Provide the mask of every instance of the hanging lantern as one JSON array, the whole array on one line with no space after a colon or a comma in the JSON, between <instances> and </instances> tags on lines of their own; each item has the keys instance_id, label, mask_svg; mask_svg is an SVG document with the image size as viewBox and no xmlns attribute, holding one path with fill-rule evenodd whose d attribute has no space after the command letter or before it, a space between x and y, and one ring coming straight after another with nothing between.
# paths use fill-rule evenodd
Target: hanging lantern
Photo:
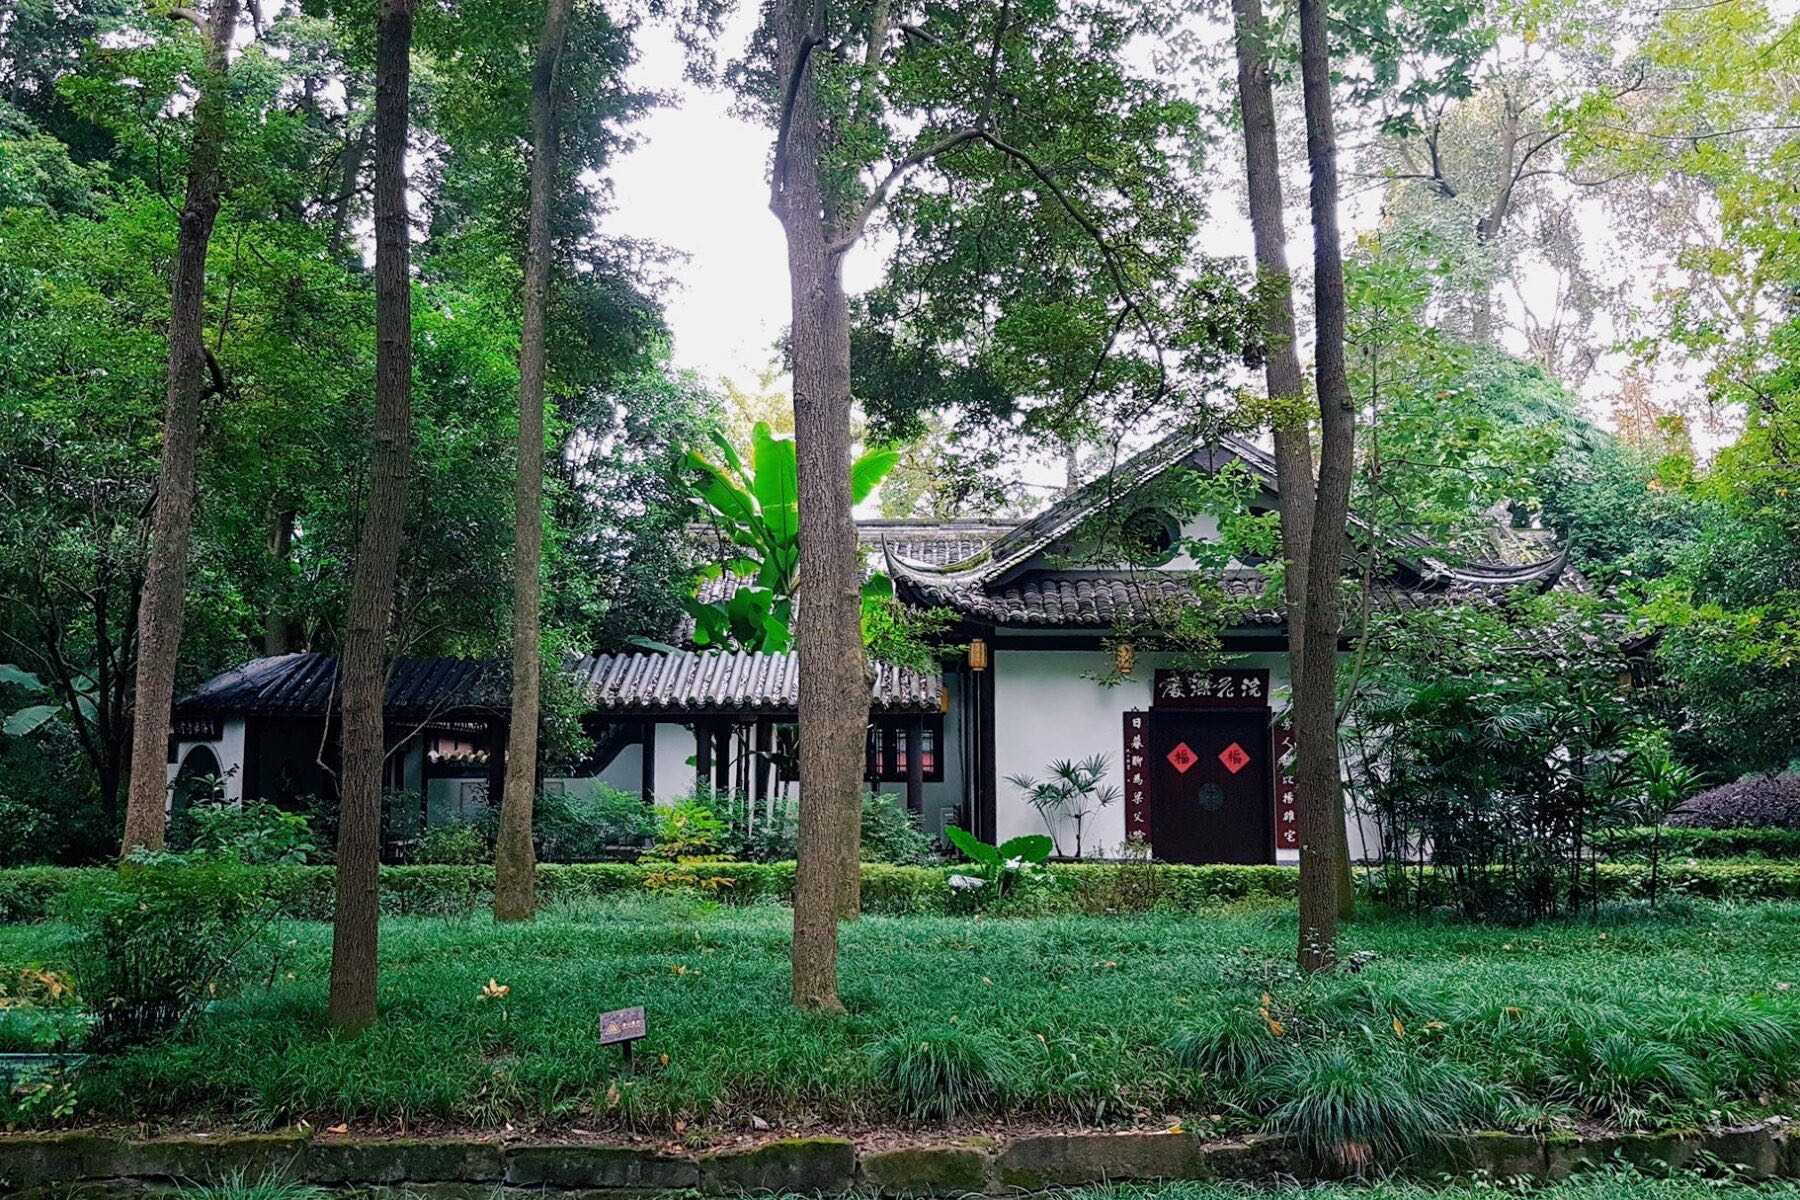
<instances>
[{"instance_id":1,"label":"hanging lantern","mask_svg":"<svg viewBox=\"0 0 1800 1200\"><path fill-rule=\"evenodd\" d=\"M969 643L967 659L970 669L977 672L985 671L989 664L989 648L984 639L976 638Z\"/></svg>"},{"instance_id":2,"label":"hanging lantern","mask_svg":"<svg viewBox=\"0 0 1800 1200\"><path fill-rule=\"evenodd\" d=\"M1115 663L1118 674L1122 676L1131 676L1135 666L1135 647L1133 643L1127 642L1119 642L1114 645Z\"/></svg>"}]
</instances>

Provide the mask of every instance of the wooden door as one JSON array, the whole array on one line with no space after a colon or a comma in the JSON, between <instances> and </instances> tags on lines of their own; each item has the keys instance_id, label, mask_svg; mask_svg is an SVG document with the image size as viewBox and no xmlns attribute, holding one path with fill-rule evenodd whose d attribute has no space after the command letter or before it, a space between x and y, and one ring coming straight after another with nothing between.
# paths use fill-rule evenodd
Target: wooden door
<instances>
[{"instance_id":1,"label":"wooden door","mask_svg":"<svg viewBox=\"0 0 1800 1200\"><path fill-rule=\"evenodd\" d=\"M1271 816L1269 719L1266 710L1152 710L1149 715L1149 778L1150 840L1155 859L1176 863L1268 863L1274 861Z\"/></svg>"}]
</instances>

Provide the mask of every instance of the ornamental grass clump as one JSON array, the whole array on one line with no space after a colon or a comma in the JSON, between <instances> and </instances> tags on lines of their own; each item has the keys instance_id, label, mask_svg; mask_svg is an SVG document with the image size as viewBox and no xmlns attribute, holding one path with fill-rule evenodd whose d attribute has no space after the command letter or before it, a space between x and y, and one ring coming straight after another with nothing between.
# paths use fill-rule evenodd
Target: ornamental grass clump
<instances>
[{"instance_id":1,"label":"ornamental grass clump","mask_svg":"<svg viewBox=\"0 0 1800 1200\"><path fill-rule=\"evenodd\" d=\"M1480 1126L1501 1109L1505 1094L1458 1063L1421 1060L1373 1035L1365 1042L1341 1039L1295 1047L1280 1055L1253 1084L1272 1131L1293 1137L1310 1157L1361 1172L1395 1164L1439 1143L1457 1131Z\"/></svg>"},{"instance_id":2,"label":"ornamental grass clump","mask_svg":"<svg viewBox=\"0 0 1800 1200\"><path fill-rule=\"evenodd\" d=\"M901 1109L914 1119L947 1121L961 1115L997 1109L1005 1092L1006 1061L1002 1050L990 1039L951 1028L924 1038L897 1036L878 1045L874 1053L874 1068L878 1081L895 1095Z\"/></svg>"},{"instance_id":3,"label":"ornamental grass clump","mask_svg":"<svg viewBox=\"0 0 1800 1200\"><path fill-rule=\"evenodd\" d=\"M1651 1118L1687 1111L1691 1103L1705 1098L1710 1092L1701 1064L1683 1048L1655 1038L1640 1030L1621 1029L1601 1030L1572 1026L1556 1053L1556 1064L1549 1081L1554 1089L1585 1110L1632 1127L1646 1124Z\"/></svg>"},{"instance_id":4,"label":"ornamental grass clump","mask_svg":"<svg viewBox=\"0 0 1800 1200\"><path fill-rule=\"evenodd\" d=\"M1168 1040L1166 1047L1173 1065L1182 1070L1198 1072L1224 1083L1233 1083L1254 1078L1274 1061L1281 1049L1274 1025L1259 1015L1259 1010L1245 1006L1235 1006L1204 1014L1191 1027Z\"/></svg>"}]
</instances>

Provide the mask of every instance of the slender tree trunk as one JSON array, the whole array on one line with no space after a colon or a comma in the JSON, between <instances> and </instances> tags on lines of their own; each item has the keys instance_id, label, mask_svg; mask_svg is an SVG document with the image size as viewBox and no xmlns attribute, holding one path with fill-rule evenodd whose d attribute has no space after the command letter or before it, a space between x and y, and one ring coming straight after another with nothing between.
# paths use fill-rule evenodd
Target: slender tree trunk
<instances>
[{"instance_id":1,"label":"slender tree trunk","mask_svg":"<svg viewBox=\"0 0 1800 1200\"><path fill-rule=\"evenodd\" d=\"M172 283L163 443L142 603L138 615L139 648L122 856L137 847L158 850L164 843L167 782L165 766L184 615L201 404L210 381L203 331L207 255L220 202L222 153L226 132L228 54L237 23L237 0L215 0L206 26L207 51L195 106L186 193L178 221L178 237Z\"/></svg>"},{"instance_id":2,"label":"slender tree trunk","mask_svg":"<svg viewBox=\"0 0 1800 1200\"><path fill-rule=\"evenodd\" d=\"M1354 414L1344 355L1345 299L1338 221L1338 190L1325 0L1301 0L1299 7L1302 75L1311 183L1310 202L1314 239L1316 334L1315 386L1319 402L1321 436L1318 484L1309 544L1301 689L1295 710L1301 863L1299 965L1307 972L1329 969L1335 963L1338 902L1335 860L1344 841L1336 721L1337 645L1342 615L1339 591L1353 462Z\"/></svg>"},{"instance_id":3,"label":"slender tree trunk","mask_svg":"<svg viewBox=\"0 0 1800 1200\"><path fill-rule=\"evenodd\" d=\"M405 168L408 133L413 0L382 0L377 36L374 190L376 257L376 369L373 449L369 468L368 495L349 600L342 664L341 794L329 1008L332 1025L353 1030L368 1026L376 1016L380 807L384 756L385 644L392 613L406 507L410 465L411 373L410 253Z\"/></svg>"},{"instance_id":4,"label":"slender tree trunk","mask_svg":"<svg viewBox=\"0 0 1800 1200\"><path fill-rule=\"evenodd\" d=\"M837 921L859 908L860 793L869 696L860 626L860 577L849 493L850 403L849 319L838 254L831 246L820 179L821 118L808 51L823 36L821 0L779 0L775 20L782 77L795 83L784 145L777 148L773 200L787 236L792 302L792 353L800 531L795 642L799 660L800 802L792 958L792 1000L798 1007L840 1010L836 979Z\"/></svg>"},{"instance_id":5,"label":"slender tree trunk","mask_svg":"<svg viewBox=\"0 0 1800 1200\"><path fill-rule=\"evenodd\" d=\"M538 749L541 656L540 631L544 401L546 366L545 324L551 253L550 210L558 157L557 76L570 16L571 0L549 0L531 83L532 156L529 187L528 241L523 294L515 528L512 705L502 804L496 850L495 918L502 921L530 919L534 913L535 859L532 832Z\"/></svg>"},{"instance_id":6,"label":"slender tree trunk","mask_svg":"<svg viewBox=\"0 0 1800 1200\"><path fill-rule=\"evenodd\" d=\"M269 599L269 605L265 617L264 653L267 657L289 654L292 649L291 625L286 608L286 591L278 581ZM277 574L284 574L291 558L293 533L297 514L293 508L274 510L270 515L270 556Z\"/></svg>"},{"instance_id":7,"label":"slender tree trunk","mask_svg":"<svg viewBox=\"0 0 1800 1200\"><path fill-rule=\"evenodd\" d=\"M1306 635L1305 604L1314 482L1305 386L1297 356L1292 283L1286 256L1286 234L1274 105L1268 55L1269 34L1260 0L1233 0L1240 105L1244 135L1247 186L1257 268L1257 291L1265 353L1265 381L1271 404L1278 491L1284 498L1280 516L1284 554L1284 595L1287 614L1290 694L1297 709L1301 692Z\"/></svg>"}]
</instances>

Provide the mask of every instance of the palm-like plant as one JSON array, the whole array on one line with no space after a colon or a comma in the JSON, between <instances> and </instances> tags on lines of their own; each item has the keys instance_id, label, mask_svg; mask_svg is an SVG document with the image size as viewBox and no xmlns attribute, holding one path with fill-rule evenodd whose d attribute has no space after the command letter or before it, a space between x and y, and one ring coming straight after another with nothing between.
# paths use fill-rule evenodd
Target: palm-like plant
<instances>
[{"instance_id":1,"label":"palm-like plant","mask_svg":"<svg viewBox=\"0 0 1800 1200\"><path fill-rule=\"evenodd\" d=\"M1049 765L1047 778L1041 780L1023 775L1010 776L1007 781L1022 793L1044 821L1060 856L1062 852L1059 828L1061 822L1073 823L1075 860L1081 859L1083 852L1084 829L1088 820L1117 801L1123 793L1117 785L1103 783L1109 768L1109 758L1102 753L1083 760L1057 760Z\"/></svg>"},{"instance_id":2,"label":"palm-like plant","mask_svg":"<svg viewBox=\"0 0 1800 1200\"><path fill-rule=\"evenodd\" d=\"M717 463L690 449L683 464L694 474L689 490L733 548L730 558L703 568L702 579L717 579L727 572L749 580L724 598L708 602L691 599L686 607L696 622L694 641L699 647L733 645L746 650L782 652L791 645L790 621L799 560L797 460L793 438L775 436L765 421L753 426L748 464L725 436L715 430L711 436L719 458ZM879 449L866 452L853 461L848 482L853 504L864 501L899 459L898 451Z\"/></svg>"}]
</instances>

